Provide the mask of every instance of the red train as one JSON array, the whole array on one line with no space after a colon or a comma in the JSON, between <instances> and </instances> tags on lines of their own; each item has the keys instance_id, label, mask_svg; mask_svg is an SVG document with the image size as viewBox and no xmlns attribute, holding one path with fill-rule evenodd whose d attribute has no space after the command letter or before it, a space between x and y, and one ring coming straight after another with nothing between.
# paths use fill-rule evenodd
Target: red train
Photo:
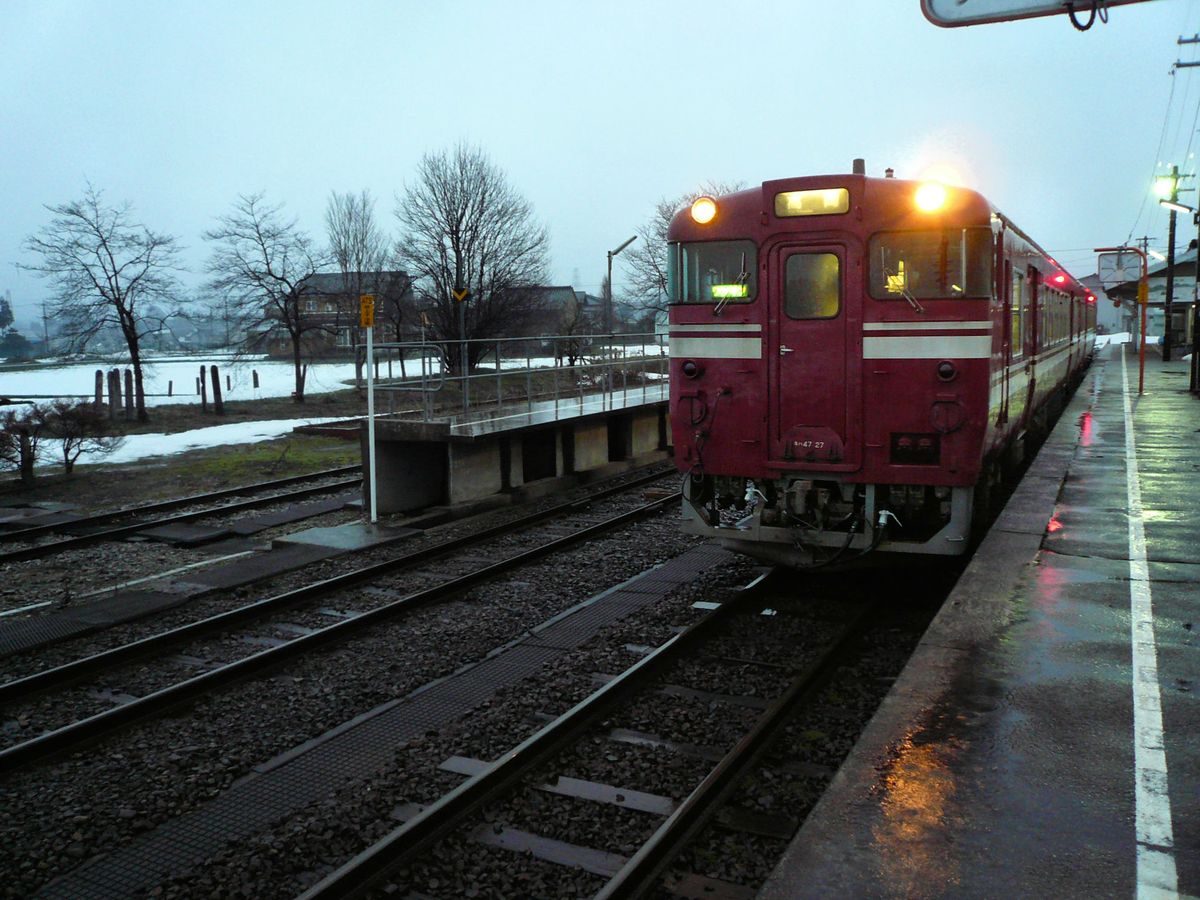
<instances>
[{"instance_id":1,"label":"red train","mask_svg":"<svg viewBox=\"0 0 1200 900\"><path fill-rule=\"evenodd\" d=\"M857 160L854 174L782 179L726 196L702 198L676 215L668 231L672 433L677 463L686 474L685 528L761 559L802 567L847 564L872 551L945 555L964 554L1005 466L1018 462L1030 438L1047 429L1092 358L1095 333L1095 298L1008 218L975 191L932 183L865 176Z\"/></svg>"}]
</instances>

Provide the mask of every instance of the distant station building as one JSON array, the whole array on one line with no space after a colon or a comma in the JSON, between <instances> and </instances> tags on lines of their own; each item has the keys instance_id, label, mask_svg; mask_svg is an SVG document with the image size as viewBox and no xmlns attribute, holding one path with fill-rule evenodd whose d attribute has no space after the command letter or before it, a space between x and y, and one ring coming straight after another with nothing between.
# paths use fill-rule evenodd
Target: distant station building
<instances>
[{"instance_id":1,"label":"distant station building","mask_svg":"<svg viewBox=\"0 0 1200 900\"><path fill-rule=\"evenodd\" d=\"M365 331L359 327L359 294L373 294L376 298L376 336L382 340L399 340L403 328L412 326L405 313L411 318L413 306L412 280L404 270L357 273L317 273L302 280L296 288L299 298L299 312L305 327L303 352L309 356L335 356L352 354L356 346L365 342ZM291 341L280 323L267 331L264 343L265 351L271 355L291 356Z\"/></svg>"},{"instance_id":2,"label":"distant station building","mask_svg":"<svg viewBox=\"0 0 1200 900\"><path fill-rule=\"evenodd\" d=\"M1172 346L1179 347L1191 344L1192 336L1196 270L1196 248L1192 247L1177 256L1173 267L1172 306ZM1154 343L1160 342L1165 330L1165 309L1168 275L1172 270L1164 260L1150 266L1148 272L1147 337ZM1118 330L1137 334L1140 314L1136 307L1137 281L1129 281L1110 287L1106 296L1120 307L1121 326Z\"/></svg>"}]
</instances>

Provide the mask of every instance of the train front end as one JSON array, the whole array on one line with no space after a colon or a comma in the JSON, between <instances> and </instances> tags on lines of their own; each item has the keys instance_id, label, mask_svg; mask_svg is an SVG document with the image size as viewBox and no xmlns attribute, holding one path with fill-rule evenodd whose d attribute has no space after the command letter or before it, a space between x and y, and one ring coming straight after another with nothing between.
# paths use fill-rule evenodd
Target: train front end
<instances>
[{"instance_id":1,"label":"train front end","mask_svg":"<svg viewBox=\"0 0 1200 900\"><path fill-rule=\"evenodd\" d=\"M728 196L705 198L676 215L669 230L671 417L676 460L685 478L685 528L761 559L804 568L850 564L873 552L955 555L965 552L971 528L973 494L989 432L992 357L1001 352L993 279L996 217L986 200L972 191L857 174L779 180Z\"/></svg>"}]
</instances>

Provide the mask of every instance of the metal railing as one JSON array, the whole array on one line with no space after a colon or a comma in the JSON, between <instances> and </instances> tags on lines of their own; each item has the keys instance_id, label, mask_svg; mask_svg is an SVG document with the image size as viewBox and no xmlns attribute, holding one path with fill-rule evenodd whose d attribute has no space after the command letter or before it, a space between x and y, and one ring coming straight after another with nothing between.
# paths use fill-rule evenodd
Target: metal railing
<instances>
[{"instance_id":1,"label":"metal railing","mask_svg":"<svg viewBox=\"0 0 1200 900\"><path fill-rule=\"evenodd\" d=\"M549 335L529 337L375 343L376 391L418 394L421 408L415 412L424 421L448 422L452 429L474 423L537 416L541 419L556 419L561 415L577 415L588 409L600 410L667 398L668 352L666 334L647 332L626 334ZM462 374L462 358L469 360L469 373Z\"/></svg>"}]
</instances>

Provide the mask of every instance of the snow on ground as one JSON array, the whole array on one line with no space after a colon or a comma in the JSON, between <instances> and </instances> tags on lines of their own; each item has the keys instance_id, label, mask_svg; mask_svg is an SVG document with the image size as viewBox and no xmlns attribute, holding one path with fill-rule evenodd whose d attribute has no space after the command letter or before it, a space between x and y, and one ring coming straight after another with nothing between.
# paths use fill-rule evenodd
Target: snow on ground
<instances>
[{"instance_id":1,"label":"snow on ground","mask_svg":"<svg viewBox=\"0 0 1200 900\"><path fill-rule=\"evenodd\" d=\"M175 455L190 450L218 446L253 443L273 439L291 432L295 427L305 424L317 424L337 420L337 418L313 418L242 422L208 427L171 434L139 434L126 436L119 448L108 455L84 455L79 458L77 465L105 463L125 463L152 457ZM50 464L61 461L61 446L52 441L47 443L45 461Z\"/></svg>"},{"instance_id":2,"label":"snow on ground","mask_svg":"<svg viewBox=\"0 0 1200 900\"><path fill-rule=\"evenodd\" d=\"M224 353L201 357L150 357L144 362L143 373L147 406L200 402L196 384L201 364L207 369L215 364L219 370L223 399L229 401L291 396L294 389L294 372L290 361L259 358L234 360ZM0 396L22 397L93 396L95 371L116 367L124 371L127 363L119 361L84 363L63 361L53 365L0 369ZM312 395L340 390L353 383L355 366L351 360L308 364L305 395ZM554 357L537 357L528 361L535 367L551 367L555 365ZM643 348L631 347L627 351L631 355L640 350L655 358L660 354L661 348L650 345ZM502 360L503 369L524 368L526 358ZM406 364L409 377L420 375L420 362L409 359ZM387 360L381 360L379 366L380 377L387 378ZM440 369L435 361L430 361L428 371L435 373ZM391 372L399 379L400 367L394 361ZM253 372L259 375L259 388L253 388ZM486 357L480 364L486 368L495 364ZM173 396L166 396L170 386Z\"/></svg>"},{"instance_id":3,"label":"snow on ground","mask_svg":"<svg viewBox=\"0 0 1200 900\"><path fill-rule=\"evenodd\" d=\"M147 406L177 403L199 402L196 384L201 363L206 367L216 364L220 375L223 398L228 401L290 396L294 389L294 373L290 362L264 359L233 360L224 356L183 358L152 358L144 364L143 373ZM127 363L112 362L69 363L44 367L0 370L0 395L23 397L79 396L93 397L95 370L116 367L123 371ZM309 364L305 394L316 394L344 389L354 376L353 361ZM253 386L253 371L258 371L260 386L256 390ZM173 396L166 396L170 382Z\"/></svg>"},{"instance_id":4,"label":"snow on ground","mask_svg":"<svg viewBox=\"0 0 1200 900\"><path fill-rule=\"evenodd\" d=\"M1132 337L1128 332L1098 335L1096 336L1095 349L1101 349L1112 344L1121 344L1128 343Z\"/></svg>"},{"instance_id":5,"label":"snow on ground","mask_svg":"<svg viewBox=\"0 0 1200 900\"><path fill-rule=\"evenodd\" d=\"M145 360L143 372L147 406L200 402L195 383L201 367L218 366L224 399L229 401L291 396L295 384L291 362L260 357L236 359L226 354L216 353L198 357L153 356ZM119 449L106 456L81 456L77 465L129 462L156 456L172 455L204 447L251 443L285 435L298 425L332 421L328 418L298 418L212 426L174 434L143 434L127 436ZM66 360L53 360L50 365L24 366L0 369L0 396L26 397L93 396L95 371L117 367L123 371L126 364L119 360L82 363ZM309 364L305 392L311 395L339 390L354 382L354 362L348 361ZM51 441L44 443L47 464L61 459L61 450ZM631 356L639 350L654 358L665 350L650 344L643 348L630 347L625 350ZM553 367L557 361L552 357L539 357L528 360L534 367ZM523 358L502 361L502 369L523 368L527 361ZM406 366L409 377L419 375L420 363L409 359ZM380 361L380 377L388 376L387 361ZM259 388L253 388L253 373L258 372ZM399 378L400 367L394 362L391 372ZM486 368L491 361L486 359L480 364ZM167 397L168 383L173 393Z\"/></svg>"}]
</instances>

